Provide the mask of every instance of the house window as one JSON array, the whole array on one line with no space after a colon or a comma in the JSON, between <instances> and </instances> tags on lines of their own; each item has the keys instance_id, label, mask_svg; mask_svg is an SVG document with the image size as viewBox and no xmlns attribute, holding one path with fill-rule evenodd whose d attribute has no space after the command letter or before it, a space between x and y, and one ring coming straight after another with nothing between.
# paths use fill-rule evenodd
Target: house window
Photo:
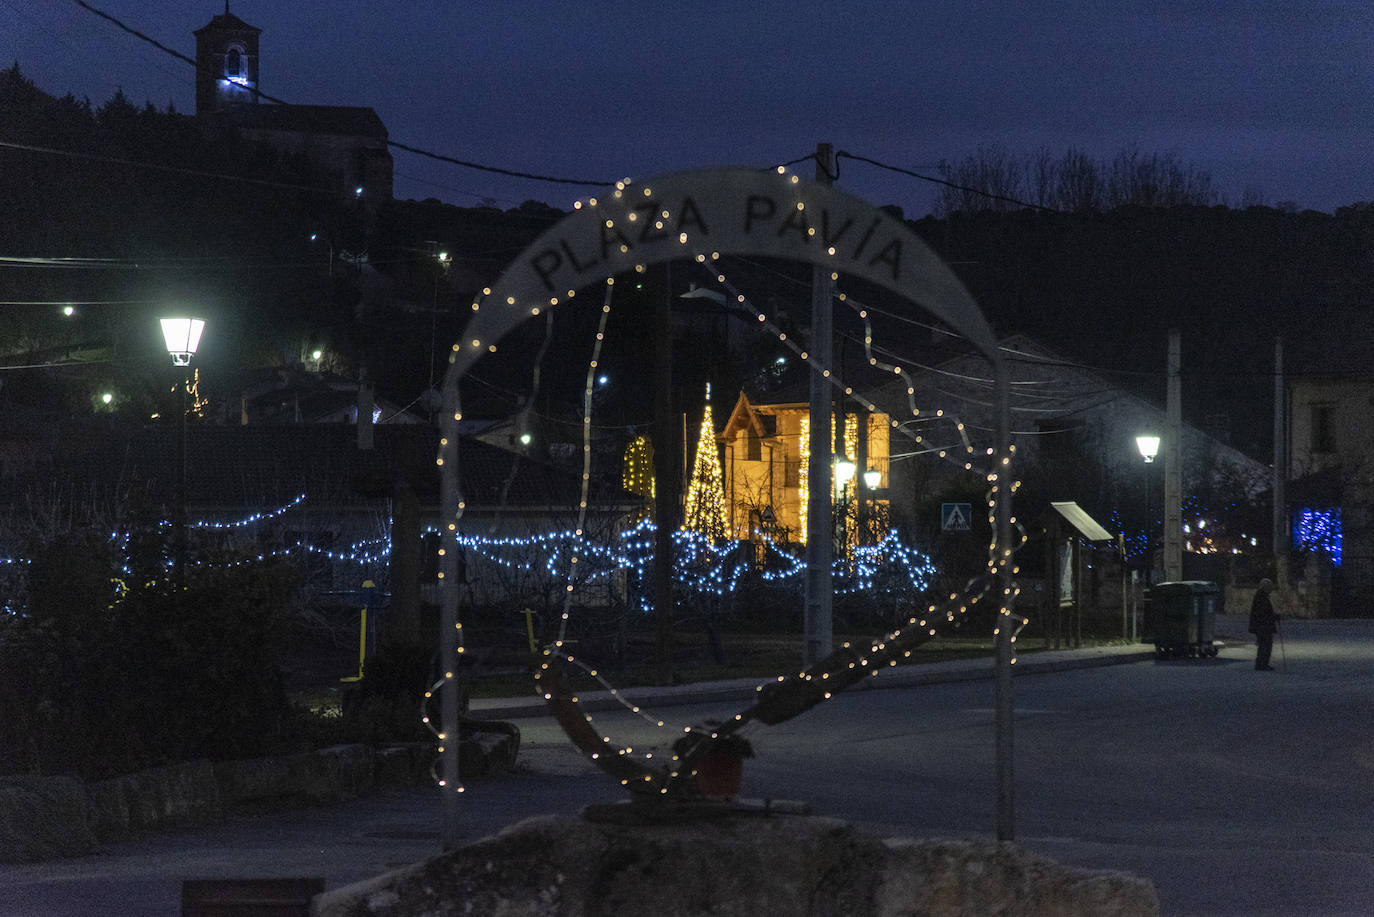
<instances>
[{"instance_id":1,"label":"house window","mask_svg":"<svg viewBox=\"0 0 1374 917\"><path fill-rule=\"evenodd\" d=\"M750 461L760 461L762 458L762 447L761 438L751 429L747 432L746 443L746 458Z\"/></svg>"},{"instance_id":2,"label":"house window","mask_svg":"<svg viewBox=\"0 0 1374 917\"><path fill-rule=\"evenodd\" d=\"M799 458L787 458L784 464L784 487L800 487L800 476L801 462Z\"/></svg>"},{"instance_id":3,"label":"house window","mask_svg":"<svg viewBox=\"0 0 1374 917\"><path fill-rule=\"evenodd\" d=\"M1336 452L1335 435L1335 405L1328 403L1310 405L1310 417L1311 427L1310 448L1313 453L1328 454Z\"/></svg>"}]
</instances>

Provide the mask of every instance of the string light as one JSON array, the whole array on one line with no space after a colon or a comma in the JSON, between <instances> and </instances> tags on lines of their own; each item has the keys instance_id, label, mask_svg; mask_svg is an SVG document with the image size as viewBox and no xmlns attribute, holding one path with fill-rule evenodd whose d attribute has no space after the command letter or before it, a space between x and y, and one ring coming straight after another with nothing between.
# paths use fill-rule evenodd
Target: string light
<instances>
[{"instance_id":1,"label":"string light","mask_svg":"<svg viewBox=\"0 0 1374 917\"><path fill-rule=\"evenodd\" d=\"M686 496L683 528L699 533L714 542L722 541L726 534L726 502L723 485L723 476L716 439L710 399L709 381L706 386L706 398L693 467Z\"/></svg>"},{"instance_id":2,"label":"string light","mask_svg":"<svg viewBox=\"0 0 1374 917\"><path fill-rule=\"evenodd\" d=\"M1009 612L1019 590L1006 577L1014 551L1025 544L1025 533L1015 547L1003 544L996 524L989 549L987 572L961 595L955 594L937 616L937 605L930 606L931 617L912 617L906 625L863 649L854 647L827 659L789 679L760 686L760 702L712 734L712 739L729 734L753 719L775 723L834 695L841 688L910 656L910 649L938 633L928 622L942 616L950 624L994 594L1002 605L998 612L1023 624L1026 620ZM562 650L572 592L598 578L615 576L631 558L630 552L590 542L583 529L590 448L586 443L591 405L590 395L584 398L584 453L583 498L579 505L579 522L575 529L545 543L544 570L565 576L565 602L558 638L537 675L544 693L575 744L634 792L670 793L684 771L690 770L691 758L704 744L699 741L675 770L664 771L631 761L634 749L619 745L590 727L590 717L577 714L578 697L565 691L556 667L578 663ZM722 592L733 588L744 565L726 560L716 545L714 526L700 525L704 532L689 527L673 535L678 547L674 573L687 588ZM1010 457L987 453L997 471L974 467L980 458L963 423L937 410L931 420L944 420L955 434L950 444L923 446L923 454L934 454L952 461L957 467L980 474L988 484L989 516L997 520ZM754 310L762 326L846 396L854 396L854 388L846 384L838 372L791 340L760 311ZM875 588L869 572L885 559L900 555L895 531L870 550L852 552L856 588ZM809 209L805 200L792 198L793 211L783 228L814 235L814 228L808 225ZM628 241L616 222L630 222L628 211L617 210L606 217L603 244ZM673 214L663 209L661 219L649 214L657 229L675 233L680 246L689 242L682 225L668 229ZM698 507L709 508L713 503L709 467L699 477ZM934 571L927 563L912 563L908 557L905 567L925 589ZM618 202L649 189L638 189L628 180L618 183L612 197ZM729 280L714 266L719 254L712 252L711 260L717 281L726 285L738 303L748 307L747 297L727 285ZM714 431L705 424L697 457L715 452ZM892 421L892 428L920 443L929 431ZM483 551L498 554L489 543L479 543L455 532L455 542L468 544L475 553ZM841 428L842 439L851 452L857 435L857 419ZM878 361L872 354L872 326L867 326L866 343L871 366ZM911 403L912 425L929 423ZM795 189L800 183L797 175L788 176L785 166L777 170ZM647 519L633 531L647 545ZM792 698L780 709L774 702L781 692L790 692ZM778 563L779 570L801 571L795 557L792 564ZM871 415L878 412L873 399L860 399ZM532 569L532 559L501 558ZM595 349L588 376L588 390L597 359ZM706 267L705 252L696 252L696 261ZM646 266L641 262L634 265L636 273L643 274ZM763 551L778 550L765 538ZM847 302L847 296L837 290L838 301ZM792 701L799 696L804 700L800 708ZM909 402L915 396L908 379ZM1012 624L999 622L999 633ZM891 367L896 376L905 372L899 367ZM643 560L650 560L646 545ZM1011 482L1010 490L1014 492L1018 482ZM598 347L603 333L598 330Z\"/></svg>"}]
</instances>

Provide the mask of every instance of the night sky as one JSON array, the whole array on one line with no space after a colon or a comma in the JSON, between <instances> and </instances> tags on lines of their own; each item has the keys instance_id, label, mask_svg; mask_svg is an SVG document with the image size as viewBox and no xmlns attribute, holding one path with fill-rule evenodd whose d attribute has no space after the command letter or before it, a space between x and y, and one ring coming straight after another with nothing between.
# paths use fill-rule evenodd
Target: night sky
<instances>
[{"instance_id":1,"label":"night sky","mask_svg":"<svg viewBox=\"0 0 1374 917\"><path fill-rule=\"evenodd\" d=\"M994 143L1016 154L1077 149L1106 160L1134 143L1143 152L1169 153L1212 174L1214 188L1233 206L1255 198L1325 211L1374 197L1374 145L1368 141L1374 106L1374 8L1365 0L1237 0L1233 2L978 2L974 0L831 2L757 0L609 3L586 0L417 0L382 4L371 0L231 0L230 12L261 29L261 90L293 103L373 106L397 142L501 169L604 182L714 165L764 166L804 158L823 140L854 154L925 174ZM193 68L68 0L0 0L0 64L15 63L46 92L87 97L98 106L120 88L135 103L193 112ZM508 178L395 151L396 197L509 207L533 198L564 208L594 188ZM194 56L193 31L224 10L222 0L89 0L90 4L185 55ZM877 204L896 203L914 217L931 209L934 185L847 160L839 185Z\"/></svg>"}]
</instances>

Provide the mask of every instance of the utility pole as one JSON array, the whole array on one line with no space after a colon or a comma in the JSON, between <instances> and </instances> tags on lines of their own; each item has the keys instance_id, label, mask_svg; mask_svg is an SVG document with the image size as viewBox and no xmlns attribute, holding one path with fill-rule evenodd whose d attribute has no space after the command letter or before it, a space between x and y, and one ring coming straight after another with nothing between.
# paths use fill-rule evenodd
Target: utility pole
<instances>
[{"instance_id":1,"label":"utility pole","mask_svg":"<svg viewBox=\"0 0 1374 917\"><path fill-rule=\"evenodd\" d=\"M1275 568L1275 581L1280 594L1286 594L1289 576L1288 561L1288 546L1289 534L1285 490L1287 471L1286 395L1284 372L1284 358L1282 337L1275 337L1275 365L1273 429L1272 540Z\"/></svg>"},{"instance_id":2,"label":"utility pole","mask_svg":"<svg viewBox=\"0 0 1374 917\"><path fill-rule=\"evenodd\" d=\"M1012 678L1013 646L1013 576L1011 570L1011 480L1006 465L997 466L997 495L994 509L995 543L999 556L995 558L999 599L1003 604L1003 611L999 611L996 643L994 703L996 794L996 837L1001 843L1015 840L1014 731L1014 698ZM1008 371L1000 353L992 355L997 405L997 438L996 455L1000 458L1010 458L1010 408Z\"/></svg>"},{"instance_id":3,"label":"utility pole","mask_svg":"<svg viewBox=\"0 0 1374 917\"><path fill-rule=\"evenodd\" d=\"M831 404L829 385L821 370L829 369L834 353L832 331L832 283L828 269L817 264L813 267L809 391L809 445L806 562L807 566L804 602L804 631L803 664L809 667L833 651L832 586L833 537ZM820 143L816 149L816 179L823 184L831 184L833 149L830 144Z\"/></svg>"},{"instance_id":4,"label":"utility pole","mask_svg":"<svg viewBox=\"0 0 1374 917\"><path fill-rule=\"evenodd\" d=\"M1165 438L1165 506L1163 539L1164 543L1164 580L1170 583L1182 580L1181 445L1182 428L1181 411L1181 338L1178 329L1170 329L1169 334L1167 372L1167 434Z\"/></svg>"},{"instance_id":5,"label":"utility pole","mask_svg":"<svg viewBox=\"0 0 1374 917\"><path fill-rule=\"evenodd\" d=\"M664 294L657 300L655 320L658 331L655 343L656 378L655 383L654 461L655 560L653 578L653 589L656 624L656 675L659 685L671 684L673 675L673 533L677 529L681 488L681 445L675 442L678 427L672 404L672 365L673 351L671 271L670 262L664 262Z\"/></svg>"}]
</instances>

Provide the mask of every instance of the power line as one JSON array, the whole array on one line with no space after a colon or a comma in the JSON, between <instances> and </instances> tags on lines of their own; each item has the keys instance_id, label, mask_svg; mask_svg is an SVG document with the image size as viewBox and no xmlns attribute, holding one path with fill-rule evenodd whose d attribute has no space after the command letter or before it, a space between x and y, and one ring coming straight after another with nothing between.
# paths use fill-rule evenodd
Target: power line
<instances>
[{"instance_id":1,"label":"power line","mask_svg":"<svg viewBox=\"0 0 1374 917\"><path fill-rule=\"evenodd\" d=\"M410 146L396 141L386 140L388 146L444 162L469 168L507 176L547 182L575 185L602 187L615 184L615 181L606 181L582 179L573 179L548 176L491 166L460 159Z\"/></svg>"},{"instance_id":2,"label":"power line","mask_svg":"<svg viewBox=\"0 0 1374 917\"><path fill-rule=\"evenodd\" d=\"M255 185L339 196L353 196L349 193L337 189L245 177L224 173L218 173L141 161L4 141L0 141L0 148L5 148L125 166L129 166L196 177L220 179Z\"/></svg>"},{"instance_id":3,"label":"power line","mask_svg":"<svg viewBox=\"0 0 1374 917\"><path fill-rule=\"evenodd\" d=\"M315 262L246 261L238 256L232 255L200 257L147 259L137 258L54 257L44 256L0 256L0 267L65 270L216 270L235 271L249 269L291 269L316 267ZM80 303L64 300L50 304L63 305ZM5 304L30 305L41 305L46 303L22 303ZM152 300L130 300L126 303L145 302ZM417 259L394 259L399 260L421 260Z\"/></svg>"},{"instance_id":4,"label":"power line","mask_svg":"<svg viewBox=\"0 0 1374 917\"><path fill-rule=\"evenodd\" d=\"M1014 204L1025 208L1054 213L1063 212L1052 208L993 193L918 173L911 170L888 164L866 157L841 150L836 152L835 157L837 165L835 178L838 178L838 162L841 157L848 158L901 174L969 193L975 194L992 199Z\"/></svg>"},{"instance_id":5,"label":"power line","mask_svg":"<svg viewBox=\"0 0 1374 917\"><path fill-rule=\"evenodd\" d=\"M134 299L132 300L74 300L8 301L0 300L0 306L94 306L117 305L129 305L153 303L158 301L153 299Z\"/></svg>"},{"instance_id":6,"label":"power line","mask_svg":"<svg viewBox=\"0 0 1374 917\"><path fill-rule=\"evenodd\" d=\"M15 365L0 365L0 372L41 368L57 368L73 366L81 366L112 363L111 360L75 360L71 361Z\"/></svg>"}]
</instances>

